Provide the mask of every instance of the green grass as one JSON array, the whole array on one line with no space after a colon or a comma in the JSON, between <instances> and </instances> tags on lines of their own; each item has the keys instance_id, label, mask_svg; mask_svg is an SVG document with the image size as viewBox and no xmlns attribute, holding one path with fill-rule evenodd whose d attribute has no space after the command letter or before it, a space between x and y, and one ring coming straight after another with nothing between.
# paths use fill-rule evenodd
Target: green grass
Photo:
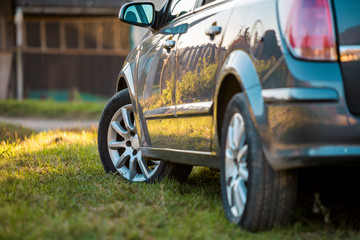
<instances>
[{"instance_id":1,"label":"green grass","mask_svg":"<svg viewBox=\"0 0 360 240\"><path fill-rule=\"evenodd\" d=\"M23 127L11 124L0 122L0 143L1 141L10 142L16 142L24 139L32 135L34 132L33 130Z\"/></svg>"},{"instance_id":2,"label":"green grass","mask_svg":"<svg viewBox=\"0 0 360 240\"><path fill-rule=\"evenodd\" d=\"M185 183L180 183L169 180L153 184L130 184L124 181L118 176L105 174L98 156L96 144L96 130L86 131L58 131L34 134L22 141L14 143L0 142L0 239L345 239L359 239L360 235L356 232L336 229L319 224L313 225L299 218L296 223L286 228L256 234L243 231L226 220L223 212L220 193L218 173L202 168L196 168Z\"/></svg>"},{"instance_id":3,"label":"green grass","mask_svg":"<svg viewBox=\"0 0 360 240\"><path fill-rule=\"evenodd\" d=\"M55 118L68 119L99 119L106 102L84 102L80 101L66 102L57 102L50 100L45 100L41 101L37 100L25 100L21 102L14 100L4 100L0 102L0 116L23 117Z\"/></svg>"}]
</instances>

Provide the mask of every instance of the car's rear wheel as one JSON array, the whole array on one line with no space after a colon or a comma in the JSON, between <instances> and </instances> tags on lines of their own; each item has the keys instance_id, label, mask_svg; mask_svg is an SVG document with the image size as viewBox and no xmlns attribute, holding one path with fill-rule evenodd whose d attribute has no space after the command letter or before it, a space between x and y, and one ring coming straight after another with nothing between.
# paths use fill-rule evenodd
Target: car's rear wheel
<instances>
[{"instance_id":1,"label":"car's rear wheel","mask_svg":"<svg viewBox=\"0 0 360 240\"><path fill-rule=\"evenodd\" d=\"M175 178L181 180L185 180L192 170L192 166L178 164L145 158L142 153L140 147L140 141L135 128L134 116L129 94L127 89L119 92L112 97L104 109L99 123L98 136L98 147L101 160L104 168L106 172L111 172L118 173L124 178L129 181L138 182L152 182L156 180L160 180L165 177Z\"/></svg>"},{"instance_id":2,"label":"car's rear wheel","mask_svg":"<svg viewBox=\"0 0 360 240\"><path fill-rule=\"evenodd\" d=\"M230 102L227 108L222 129L222 138L220 172L222 196L226 215L229 220L249 230L253 231L270 229L276 225L280 226L288 223L291 219L296 198L297 188L297 176L296 172L290 171L274 171L268 163L261 149L261 144L251 119L250 112L247 106L245 96L240 93L234 96Z\"/></svg>"}]
</instances>

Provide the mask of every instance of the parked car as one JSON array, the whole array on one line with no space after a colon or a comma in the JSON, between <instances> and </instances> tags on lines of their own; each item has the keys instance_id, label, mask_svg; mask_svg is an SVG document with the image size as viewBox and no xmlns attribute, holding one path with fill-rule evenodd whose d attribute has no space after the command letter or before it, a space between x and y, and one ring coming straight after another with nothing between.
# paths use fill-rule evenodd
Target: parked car
<instances>
[{"instance_id":1,"label":"parked car","mask_svg":"<svg viewBox=\"0 0 360 240\"><path fill-rule=\"evenodd\" d=\"M232 0L228 1L178 0L168 0L160 11L155 11L153 3L147 2L128 3L122 7L119 16L121 21L137 26L145 27L150 30L129 55L119 75L116 93L110 100L104 110L99 124L98 143L101 160L106 172L117 172L129 182L153 182L169 177L185 180L194 166L206 166L220 169L220 180L224 207L227 218L246 229L254 231L268 229L276 225L284 225L290 221L295 203L297 190L297 168L323 165L357 163L360 156L360 39L360 2L356 0Z\"/></svg>"}]
</instances>

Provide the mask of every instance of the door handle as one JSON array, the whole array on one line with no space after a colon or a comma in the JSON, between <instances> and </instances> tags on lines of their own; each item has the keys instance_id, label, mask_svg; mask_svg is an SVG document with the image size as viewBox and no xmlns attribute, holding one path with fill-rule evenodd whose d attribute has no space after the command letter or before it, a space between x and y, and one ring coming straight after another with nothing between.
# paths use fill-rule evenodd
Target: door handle
<instances>
[{"instance_id":1,"label":"door handle","mask_svg":"<svg viewBox=\"0 0 360 240\"><path fill-rule=\"evenodd\" d=\"M222 29L221 27L214 25L206 29L206 35L208 35L213 38L216 35L220 34Z\"/></svg>"},{"instance_id":2,"label":"door handle","mask_svg":"<svg viewBox=\"0 0 360 240\"><path fill-rule=\"evenodd\" d=\"M166 40L163 46L164 48L169 50L175 47L176 42L172 40Z\"/></svg>"}]
</instances>

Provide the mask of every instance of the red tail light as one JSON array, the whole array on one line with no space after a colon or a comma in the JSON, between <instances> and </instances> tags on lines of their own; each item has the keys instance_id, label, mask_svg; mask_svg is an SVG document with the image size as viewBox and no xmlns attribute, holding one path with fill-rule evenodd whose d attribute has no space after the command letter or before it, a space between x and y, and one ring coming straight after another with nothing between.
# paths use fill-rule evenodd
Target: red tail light
<instances>
[{"instance_id":1,"label":"red tail light","mask_svg":"<svg viewBox=\"0 0 360 240\"><path fill-rule=\"evenodd\" d=\"M279 0L279 14L282 31L289 49L295 57L308 60L331 61L337 60L336 42L335 38L331 7L329 1L330 0Z\"/></svg>"}]
</instances>

